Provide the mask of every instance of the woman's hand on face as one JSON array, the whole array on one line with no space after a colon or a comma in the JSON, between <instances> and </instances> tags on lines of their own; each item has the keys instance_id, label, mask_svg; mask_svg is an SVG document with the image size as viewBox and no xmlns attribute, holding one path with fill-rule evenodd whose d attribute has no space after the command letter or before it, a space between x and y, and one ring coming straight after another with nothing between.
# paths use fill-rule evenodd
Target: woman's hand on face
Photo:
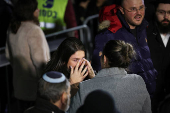
<instances>
[{"instance_id":1,"label":"woman's hand on face","mask_svg":"<svg viewBox=\"0 0 170 113\"><path fill-rule=\"evenodd\" d=\"M85 65L85 61L82 61L84 62L80 65L82 66L79 66L81 61L79 59L79 62L77 63L75 68L71 67L70 80L70 84L74 84L77 83L82 82L87 75L88 75L88 70L87 72L88 67L86 66L83 70L83 68Z\"/></svg>"},{"instance_id":2,"label":"woman's hand on face","mask_svg":"<svg viewBox=\"0 0 170 113\"><path fill-rule=\"evenodd\" d=\"M88 68L88 76L90 79L95 77L95 74L90 62L84 58L84 62L85 60L86 62L85 66L86 64Z\"/></svg>"}]
</instances>

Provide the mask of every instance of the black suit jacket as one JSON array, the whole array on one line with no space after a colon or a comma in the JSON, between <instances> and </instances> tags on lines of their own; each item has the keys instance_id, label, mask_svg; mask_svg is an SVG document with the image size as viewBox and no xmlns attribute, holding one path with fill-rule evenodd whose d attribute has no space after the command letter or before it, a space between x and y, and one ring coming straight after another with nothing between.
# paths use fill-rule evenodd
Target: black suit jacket
<instances>
[{"instance_id":1,"label":"black suit jacket","mask_svg":"<svg viewBox=\"0 0 170 113\"><path fill-rule=\"evenodd\" d=\"M166 48L164 45L158 29L158 27L155 22L150 22L148 27L147 30L147 40L151 55L151 58L153 62L155 68L158 72L157 81L156 92L155 97L157 102L155 103L159 104L159 102L163 100L168 93L170 93L170 39L168 42Z\"/></svg>"}]
</instances>

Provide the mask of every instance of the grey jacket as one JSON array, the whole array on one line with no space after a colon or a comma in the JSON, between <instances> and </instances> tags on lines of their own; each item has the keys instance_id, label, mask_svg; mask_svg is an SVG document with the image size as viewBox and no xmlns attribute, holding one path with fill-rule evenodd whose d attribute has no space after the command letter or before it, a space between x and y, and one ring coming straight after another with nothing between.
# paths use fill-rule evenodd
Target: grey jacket
<instances>
[{"instance_id":1,"label":"grey jacket","mask_svg":"<svg viewBox=\"0 0 170 113\"><path fill-rule=\"evenodd\" d=\"M124 69L120 68L105 68L107 69L102 69L94 78L86 81L81 82L79 86L79 90L75 96L71 99L70 110L69 108L68 113L76 113L76 111L84 102L86 96L92 91L96 89L102 89L107 91L112 94L113 97L115 101L115 104L117 108L120 113L151 113L151 106L150 97L147 91L146 86L143 79L138 75L134 74L127 74L127 73ZM105 103L100 103L103 104Z\"/></svg>"}]
</instances>

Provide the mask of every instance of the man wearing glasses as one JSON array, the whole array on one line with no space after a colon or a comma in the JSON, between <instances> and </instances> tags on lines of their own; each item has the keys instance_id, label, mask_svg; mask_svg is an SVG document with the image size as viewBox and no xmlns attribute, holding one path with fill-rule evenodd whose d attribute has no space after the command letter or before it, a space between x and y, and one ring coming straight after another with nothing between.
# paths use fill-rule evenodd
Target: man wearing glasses
<instances>
[{"instance_id":1,"label":"man wearing glasses","mask_svg":"<svg viewBox=\"0 0 170 113\"><path fill-rule=\"evenodd\" d=\"M154 2L155 10L155 15L154 20L151 21L153 22L149 22L149 25L147 29L148 45L150 49L152 61L153 61L154 66L158 72L157 86L155 96L154 103L155 109L161 100L162 101L165 97L166 95L170 94L170 70L169 72L170 66L170 43L169 39L170 35L170 0L158 0L155 4Z\"/></svg>"},{"instance_id":2,"label":"man wearing glasses","mask_svg":"<svg viewBox=\"0 0 170 113\"><path fill-rule=\"evenodd\" d=\"M156 86L156 81L157 71L154 69L150 54L149 48L147 44L146 28L148 24L148 23L144 18L145 12L145 8L144 1L142 0L121 0L121 4L120 5L116 5L114 4L110 6L107 6L101 9L99 16L99 22L101 23L98 28L102 28L102 30L95 38L95 47L93 52L92 61L92 65L94 70L98 71L101 69L100 62L100 58L102 54L102 50L105 44L110 40L123 40L133 45L136 52L136 58L131 61L131 65L129 67L127 71L130 73L134 73L140 75L144 80L146 84L147 89L151 97L152 98L154 94Z\"/></svg>"}]
</instances>

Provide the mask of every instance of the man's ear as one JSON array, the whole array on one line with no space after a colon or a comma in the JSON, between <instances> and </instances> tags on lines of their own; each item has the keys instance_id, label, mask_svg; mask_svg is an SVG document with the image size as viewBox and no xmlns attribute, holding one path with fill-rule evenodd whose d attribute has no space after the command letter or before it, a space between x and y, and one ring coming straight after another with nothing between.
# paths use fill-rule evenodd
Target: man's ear
<instances>
[{"instance_id":1,"label":"man's ear","mask_svg":"<svg viewBox=\"0 0 170 113\"><path fill-rule=\"evenodd\" d=\"M66 92L63 92L61 98L62 105L63 103L65 105L66 104L67 94Z\"/></svg>"},{"instance_id":2,"label":"man's ear","mask_svg":"<svg viewBox=\"0 0 170 113\"><path fill-rule=\"evenodd\" d=\"M123 15L124 13L123 7L119 7L119 11L120 10Z\"/></svg>"}]
</instances>

